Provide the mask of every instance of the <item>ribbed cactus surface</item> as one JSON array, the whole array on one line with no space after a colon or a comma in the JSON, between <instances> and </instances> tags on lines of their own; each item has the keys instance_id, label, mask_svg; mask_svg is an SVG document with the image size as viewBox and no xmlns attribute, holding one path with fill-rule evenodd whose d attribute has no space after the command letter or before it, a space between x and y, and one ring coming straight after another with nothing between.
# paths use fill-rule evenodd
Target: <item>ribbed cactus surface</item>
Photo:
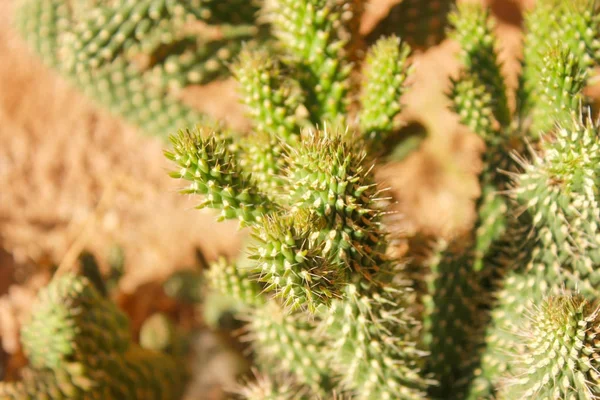
<instances>
[{"instance_id":1,"label":"ribbed cactus surface","mask_svg":"<svg viewBox=\"0 0 600 400\"><path fill-rule=\"evenodd\" d=\"M115 399L157 399L171 400L179 398L183 391L184 373L173 358L157 351L142 348L133 342L129 332L129 322L124 313L99 293L87 278L69 273L55 279L41 291L30 320L22 329L22 340L24 351L30 362L29 366L23 373L20 382L0 382L0 399L12 400L41 399Z\"/></svg>"},{"instance_id":2,"label":"ribbed cactus surface","mask_svg":"<svg viewBox=\"0 0 600 400\"><path fill-rule=\"evenodd\" d=\"M22 36L47 65L62 74L98 104L147 133L163 135L180 127L208 121L206 116L183 102L179 91L187 86L202 84L228 74L227 64L238 54L243 41L252 41L260 30L254 18L258 8L253 2L200 0L187 1L175 0L114 0L101 2L90 0L80 0L69 2L62 0L19 0L15 24Z\"/></svg>"},{"instance_id":3,"label":"ribbed cactus surface","mask_svg":"<svg viewBox=\"0 0 600 400\"><path fill-rule=\"evenodd\" d=\"M460 45L459 59L464 68L452 78L448 97L461 122L479 135L487 146L479 179L482 191L475 203L477 216L472 233L439 249L426 265L410 266L419 271L419 283L409 281L401 263L392 257L385 219L387 203L373 176L374 159L396 123L411 71L409 45L395 36L380 38L366 53L361 88L349 84L350 64L345 45L353 41L345 25L351 18L352 2L312 0L293 2L271 0L265 14L273 22L278 54L244 49L233 69L255 131L238 141L219 132L183 131L174 137L174 150L165 154L180 168L171 175L190 182L184 192L204 195L204 205L221 211L219 219L236 219L250 228L242 263L216 264L209 272L215 289L243 304L239 317L245 320L262 378L241 392L248 399L263 391L265 398L318 398L394 399L597 398L595 365L596 297L596 162L598 128L586 112L584 91L597 57L598 28L597 11L589 12L582 2L547 0L526 11L525 47L517 89L510 94L490 11L479 4L436 1L423 4L405 0L396 9L410 10L401 17L428 16L433 36L417 35L426 43L438 42L433 27L446 18L453 26L449 36ZM209 148L219 149L220 156L193 150ZM417 32L420 28L411 20L403 30ZM359 108L354 115L348 107L356 97Z\"/></svg>"}]
</instances>

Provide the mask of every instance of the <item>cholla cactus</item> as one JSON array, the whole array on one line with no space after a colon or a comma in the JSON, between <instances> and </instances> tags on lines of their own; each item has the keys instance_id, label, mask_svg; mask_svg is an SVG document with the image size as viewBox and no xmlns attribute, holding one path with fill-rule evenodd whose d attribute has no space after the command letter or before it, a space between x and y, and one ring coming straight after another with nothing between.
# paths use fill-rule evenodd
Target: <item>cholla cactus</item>
<instances>
[{"instance_id":1,"label":"cholla cactus","mask_svg":"<svg viewBox=\"0 0 600 400\"><path fill-rule=\"evenodd\" d=\"M523 68L514 106L498 58L492 20L484 7L462 2L450 16L464 67L448 94L462 122L481 136L487 146L480 181L483 193L476 203L478 215L472 237L440 248L427 269L421 270L426 285L412 285L400 262L391 256L390 241L385 228L386 201L372 176L374 156L395 124L410 71L408 46L395 36L380 39L368 52L362 86L356 94L348 82L351 65L344 52L351 39L344 27L354 3L334 0L272 1L265 8L275 29L277 54L244 49L233 69L255 131L237 139L228 133L189 129L172 136L173 149L165 154L179 168L171 176L188 181L184 192L203 195L200 207L218 209L220 220L237 219L250 233L240 261L215 262L209 274L213 287L236 300L262 374L273 377L241 391L248 399L258 394L274 398L331 398L334 394L359 399L597 398L596 302L598 193L596 158L600 129L588 116L582 91L598 58L599 18L587 2L547 1L528 12ZM351 97L361 99L361 107L354 115L348 111ZM537 55L531 48L537 43L547 43ZM562 13L559 17L548 12L549 3Z\"/></svg>"},{"instance_id":2,"label":"cholla cactus","mask_svg":"<svg viewBox=\"0 0 600 400\"><path fill-rule=\"evenodd\" d=\"M545 300L538 309L533 310L532 325L524 336L525 342L524 353L515 354L515 373L504 387L501 397L508 399L539 398L585 398L592 399L600 397L600 375L598 371L600 364L600 350L597 338L600 325L598 307L580 296L558 295Z\"/></svg>"},{"instance_id":3,"label":"cholla cactus","mask_svg":"<svg viewBox=\"0 0 600 400\"><path fill-rule=\"evenodd\" d=\"M173 0L114 0L101 2L93 0L20 0L16 18L16 25L20 33L48 66L57 70L96 102L148 134L162 134L179 127L207 121L207 117L184 103L178 93L180 89L193 84L202 84L219 77L227 72L226 64L236 56L243 41L251 41L260 32L253 16L259 8L252 2L235 0L226 1L200 0L189 1Z\"/></svg>"},{"instance_id":4,"label":"cholla cactus","mask_svg":"<svg viewBox=\"0 0 600 400\"><path fill-rule=\"evenodd\" d=\"M221 219L236 218L251 230L245 260L237 265L215 264L210 273L215 286L242 304L259 366L264 373L290 373L289 383L306 389L311 397L329 397L335 392L361 399L518 397L524 393L557 393L568 396L570 387L583 384L592 399L594 374L580 378L594 368L588 344L578 366L555 363L552 371L562 389L554 389L542 370L532 380L517 379L525 360L508 356L513 348L536 359L538 350L552 345L550 333L528 345L517 329L549 329L546 319L537 324L522 319L530 304L563 316L553 322L584 321L595 330L595 314L565 293L565 301L546 299L553 307L540 305L548 295L559 295L560 288L579 289L584 296L595 297L596 223L595 152L599 128L578 115L589 70L597 56L598 18L566 2L552 1L566 16L556 28L566 39L546 47L542 58L526 50L516 109L511 107L488 12L480 6L462 3L450 16L465 68L453 82L450 97L461 121L480 135L488 146L481 175L482 195L476 204L479 216L472 240L461 246L450 243L424 272L427 290L420 294L424 308L418 307L396 259L391 258L383 218L385 207L372 175L372 157L394 125L408 76L408 47L395 37L380 39L368 52L360 97L362 107L353 118L347 115L350 64L345 56L344 10L351 2L309 0L300 2L271 1L266 9L275 27L281 58L244 49L233 69L256 132L238 141L220 132L186 131L172 137L174 151L165 154L181 168L171 175L191 181L185 192L206 195L201 207L217 208ZM528 13L527 47L549 39L544 4ZM534 133L542 129L549 134L539 144ZM582 335L565 328L574 341ZM534 239L526 236L531 225L535 227ZM530 210L518 213L520 203ZM553 131L554 122L563 127ZM284 371L272 371L274 364Z\"/></svg>"},{"instance_id":5,"label":"cholla cactus","mask_svg":"<svg viewBox=\"0 0 600 400\"><path fill-rule=\"evenodd\" d=\"M431 336L447 338L444 353L454 357L449 364L447 358L431 360L430 369L442 384L434 393L437 397L454 392L453 398L595 398L593 378L580 379L588 368L587 355L579 356L572 352L572 361L563 364L559 360L546 370L539 352L550 351L555 345L549 333L549 318L556 323L555 327L571 334L570 321L585 320L594 331L594 313L578 308L584 300L561 293L562 288L577 290L591 301L596 299L596 201L597 183L594 177L594 164L599 128L588 116L582 91L599 55L600 23L596 2L542 1L526 14L523 66L516 94L516 106L512 109L498 58L492 19L482 6L463 4L450 16L455 29L453 34L462 46L461 58L465 67L458 79L454 81L450 96L462 122L482 137L487 147L481 177L482 195L477 204L479 216L472 240L459 251L453 247L441 254L433 272L435 282L446 282L452 277L459 277L459 288L437 301L437 290L431 294ZM537 342L529 344L523 340L523 330L535 334ZM459 351L453 347L457 337L465 343ZM587 364L581 370L570 362ZM470 295L465 308L465 292ZM535 315L527 319L527 309ZM461 299L445 305L452 298ZM527 370L528 377L518 375ZM448 313L445 308L460 311ZM528 358L515 357L515 352Z\"/></svg>"},{"instance_id":6,"label":"cholla cactus","mask_svg":"<svg viewBox=\"0 0 600 400\"><path fill-rule=\"evenodd\" d=\"M0 399L13 400L38 399L159 399L170 400L180 398L185 376L173 358L162 353L143 348L133 343L130 336L128 319L117 307L99 293L91 282L85 277L68 273L54 279L40 294L30 321L22 330L23 348L30 361L30 366L23 374L21 381L0 383Z\"/></svg>"},{"instance_id":7,"label":"cholla cactus","mask_svg":"<svg viewBox=\"0 0 600 400\"><path fill-rule=\"evenodd\" d=\"M389 243L383 222L386 201L373 178L371 161L379 143L397 126L395 119L402 107L400 102L411 69L408 63L409 48L396 37L384 38L369 50L366 60L366 76L359 94L363 105L355 118L348 112L351 89L349 75L352 67L345 47L350 41L345 23L352 20L350 1L268 1L265 12L274 27L281 55L278 59L266 52L244 49L233 69L240 86L241 95L254 124L254 133L236 141L222 132L184 131L171 137L174 147L165 155L181 168L171 175L191 182L185 192L205 195L200 207L220 209L219 219L238 219L250 232L243 261L226 266L221 261L213 266L209 275L214 286L246 305L240 314L248 320L247 328L262 371L290 374L291 387L304 391L306 398L330 398L334 392L360 399L422 398L425 381L419 374L423 354L416 348L419 326L409 306L412 295L404 280L395 279L400 264L388 254ZM281 386L267 385L270 394ZM251 398L256 389L244 392Z\"/></svg>"},{"instance_id":8,"label":"cholla cactus","mask_svg":"<svg viewBox=\"0 0 600 400\"><path fill-rule=\"evenodd\" d=\"M306 392L290 383L285 377L279 376L275 378L254 371L255 381L249 381L235 388L234 392L238 394L242 398L249 400L279 400L308 399Z\"/></svg>"}]
</instances>

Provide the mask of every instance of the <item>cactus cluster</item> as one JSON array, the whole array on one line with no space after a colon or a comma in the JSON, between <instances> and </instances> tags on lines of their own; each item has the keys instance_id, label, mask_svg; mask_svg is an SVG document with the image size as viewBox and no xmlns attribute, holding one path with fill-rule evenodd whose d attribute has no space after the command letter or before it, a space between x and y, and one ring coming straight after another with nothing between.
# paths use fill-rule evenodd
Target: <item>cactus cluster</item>
<instances>
[{"instance_id":1,"label":"cactus cluster","mask_svg":"<svg viewBox=\"0 0 600 400\"><path fill-rule=\"evenodd\" d=\"M435 395L454 393L453 398L494 398L511 399L534 398L598 398L598 355L593 339L597 328L595 304L598 300L597 258L597 203L598 183L595 171L600 128L593 120L583 90L600 58L600 17L597 1L541 1L525 13L524 48L518 84L512 105L500 62L493 21L486 8L462 3L450 17L454 30L453 35L461 45L462 73L452 83L450 98L461 121L483 139L487 147L480 179L482 194L476 205L478 217L473 234L462 247L452 246L439 255L432 269L439 283L454 282L443 297L431 296L432 344L446 338L441 350L444 356L432 360L429 365L441 384ZM454 312L449 313L445 304L453 293L462 298L462 307L453 306ZM453 340L458 337L464 342L458 350Z\"/></svg>"},{"instance_id":2,"label":"cactus cluster","mask_svg":"<svg viewBox=\"0 0 600 400\"><path fill-rule=\"evenodd\" d=\"M183 102L179 91L187 86L206 83L227 73L227 65L238 53L242 43L255 40L264 30L257 25L255 15L259 7L253 1L177 0L113 0L107 1L85 0L19 0L15 21L16 28L46 65L56 70L97 103L146 133L162 135L179 127L208 122L208 117Z\"/></svg>"},{"instance_id":3,"label":"cactus cluster","mask_svg":"<svg viewBox=\"0 0 600 400\"><path fill-rule=\"evenodd\" d=\"M353 95L346 44L352 42L344 25L351 19L352 2L318 0L272 1L266 4L279 49L278 53L243 49L233 70L255 128L249 135L235 139L225 132L183 131L171 137L174 149L165 153L179 168L171 176L190 181L184 192L205 196L200 206L220 210L220 219L238 219L250 232L241 260L215 263L209 275L214 288L242 303L240 317L247 321L247 337L252 342L261 379L240 392L248 398L275 398L446 399L598 398L597 307L598 189L596 168L600 126L594 122L583 91L600 56L600 17L596 2L547 0L526 11L522 68L514 94L508 89L489 10L479 4L436 2L440 14L449 8L450 36L460 44L461 73L452 79L448 97L461 122L481 137L486 145L480 181L482 193L476 204L478 217L471 235L435 248L429 262L417 266L422 282L410 282L401 262L391 256L390 234L386 232L386 201L372 176L374 157L394 125L410 71L409 46L395 36L379 38L367 53L358 112L349 107ZM404 7L415 7L414 2L403 2Z\"/></svg>"},{"instance_id":4,"label":"cactus cluster","mask_svg":"<svg viewBox=\"0 0 600 400\"><path fill-rule=\"evenodd\" d=\"M352 19L353 3L337 1L268 1L264 11L274 30L276 53L244 48L232 70L254 126L247 136L235 138L226 132L203 129L183 130L171 137L173 148L165 154L179 168L171 174L190 183L182 192L203 195L200 206L219 210L219 220L236 219L250 231L240 260L219 260L208 273L211 286L241 303L240 317L247 321L245 336L251 341L262 378L259 383L240 391L250 398L282 398L330 398L332 392L363 399L422 398L428 381L419 374L423 359L417 344L420 326L410 307L413 294L402 277L401 264L389 254L390 240L383 222L388 200L373 178L373 159L387 135L397 126L397 117L402 107L400 101L412 69L409 62L410 48L394 35L380 40L367 51L363 82L357 94L352 93L349 24ZM356 95L362 107L354 114L350 113L351 96Z\"/></svg>"},{"instance_id":5,"label":"cactus cluster","mask_svg":"<svg viewBox=\"0 0 600 400\"><path fill-rule=\"evenodd\" d=\"M172 96L171 89L213 78L228 59L253 129L243 136L207 123L170 135L172 148L164 152L174 167L171 176L187 185L181 191L201 198L198 208L214 209L219 221L237 220L247 234L239 259L217 259L205 276L212 289L236 303L236 317L245 322L243 339L250 342L258 379L235 390L246 399L600 399L599 288L600 238L599 169L600 129L584 90L600 61L600 4L595 0L541 0L525 13L522 64L515 90L511 90L500 62L493 18L484 6L469 2L403 0L371 35L363 65L359 65L356 23L362 8L358 0L265 0L260 7L261 21L267 22L274 39L265 46L240 42L256 35L256 6L245 1L113 0L105 2L90 0L24 0L17 23L37 52L100 101L149 131L163 134L204 120ZM451 81L447 96L460 121L485 142L475 225L469 234L431 249L431 257L418 257L412 262L397 259L389 224L390 200L374 177L376 159L385 149L385 141L396 128L413 69L411 50L440 42L446 20L451 24L450 37L459 43L462 69ZM126 318L84 277L67 275L52 281L21 338L31 365L20 382L0 383L0 399L57 398L177 398L182 388L181 371L170 356L132 344ZM169 348L161 334L169 335L172 329L158 318L143 336L155 349ZM187 31L194 21L218 26L218 37L203 41ZM403 21L401 31L391 31L394 20ZM360 82L354 81L358 65L362 71Z\"/></svg>"},{"instance_id":6,"label":"cactus cluster","mask_svg":"<svg viewBox=\"0 0 600 400\"><path fill-rule=\"evenodd\" d=\"M102 295L88 278L70 272L54 279L39 295L30 320L22 329L22 344L31 365L23 372L20 382L0 382L0 399L6 400L49 399L158 399L171 400L179 398L182 394L185 374L174 358L163 353L141 347L133 342L130 334L128 317L109 300Z\"/></svg>"}]
</instances>

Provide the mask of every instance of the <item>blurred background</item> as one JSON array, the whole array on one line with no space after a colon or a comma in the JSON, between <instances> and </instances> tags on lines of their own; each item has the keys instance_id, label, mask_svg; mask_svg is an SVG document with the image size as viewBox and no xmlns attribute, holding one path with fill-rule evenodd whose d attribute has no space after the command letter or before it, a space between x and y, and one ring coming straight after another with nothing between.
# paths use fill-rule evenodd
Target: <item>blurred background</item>
<instances>
[{"instance_id":1,"label":"blurred background","mask_svg":"<svg viewBox=\"0 0 600 400\"><path fill-rule=\"evenodd\" d=\"M24 363L17 334L38 289L46 284L54 267L75 262L81 250L92 252L103 271L118 271L117 302L131 316L136 332L150 315L159 311L171 315L180 325L197 329L195 373L187 398L223 398L222 387L234 383L235 375L248 367L224 330L234 324L216 316L219 312L174 300L169 291L182 283L173 278L175 271L198 271L221 254L236 254L242 237L236 223L216 223L213 213L193 209L199 200L176 192L182 185L167 174L171 167L162 152L169 146L163 139L147 136L95 104L54 71L44 66L11 27L17 0L1 0L0 5L0 372L5 378L13 377ZM448 77L457 73L456 44L446 39L439 44L414 54L416 70L403 115L405 140L387 158L378 172L380 182L392 188L398 217L398 228L409 237L417 235L451 238L466 232L473 220L473 201L479 192L476 175L480 167L479 155L484 150L479 139L456 123L444 94L448 87ZM239 129L247 126L243 107L238 104L233 79L221 79L204 86L186 87L181 94L185 102ZM527 0L490 0L497 26L504 71L514 87L521 36L521 10L534 2ZM361 24L361 33L367 36L398 1L368 0Z\"/></svg>"}]
</instances>

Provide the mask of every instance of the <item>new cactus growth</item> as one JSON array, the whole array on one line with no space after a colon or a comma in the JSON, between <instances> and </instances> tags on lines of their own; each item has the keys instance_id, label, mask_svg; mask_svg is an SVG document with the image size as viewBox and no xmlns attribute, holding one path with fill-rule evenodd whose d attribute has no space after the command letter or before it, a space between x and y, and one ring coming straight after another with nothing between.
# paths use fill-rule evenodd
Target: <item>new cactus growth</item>
<instances>
[{"instance_id":1,"label":"new cactus growth","mask_svg":"<svg viewBox=\"0 0 600 400\"><path fill-rule=\"evenodd\" d=\"M179 127L207 121L208 117L184 103L180 98L179 90L190 85L206 83L227 73L226 64L236 56L243 41L253 40L260 30L254 18L258 8L253 2L198 0L190 1L168 0L120 0L101 2L90 0L80 0L69 2L62 0L21 0L16 17L16 27L20 33L48 66L58 71L100 105L147 133L160 135Z\"/></svg>"},{"instance_id":2,"label":"new cactus growth","mask_svg":"<svg viewBox=\"0 0 600 400\"><path fill-rule=\"evenodd\" d=\"M0 382L0 399L13 400L38 399L159 399L170 400L177 399L182 393L184 374L172 357L154 350L145 349L134 343L130 335L128 318L115 305L101 295L87 278L69 273L55 279L40 293L30 321L22 330L22 339L24 350L31 364L23 374L21 382Z\"/></svg>"}]
</instances>

